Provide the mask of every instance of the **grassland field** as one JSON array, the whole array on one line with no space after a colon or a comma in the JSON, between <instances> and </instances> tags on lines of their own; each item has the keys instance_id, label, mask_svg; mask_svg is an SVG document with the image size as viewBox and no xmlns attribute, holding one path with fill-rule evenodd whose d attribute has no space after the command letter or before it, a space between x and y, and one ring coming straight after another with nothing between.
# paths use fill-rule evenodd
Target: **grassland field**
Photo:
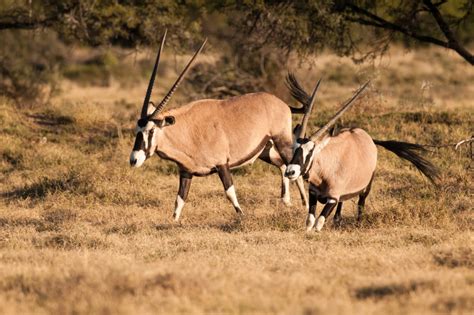
<instances>
[{"instance_id":1,"label":"grassland field","mask_svg":"<svg viewBox=\"0 0 474 315\"><path fill-rule=\"evenodd\" d=\"M435 187L409 164L380 148L376 176L362 222L355 222L356 201L345 202L342 226L335 229L330 219L321 233L304 233L306 211L301 205L296 187L292 185L292 207L286 207L280 200L280 181L278 169L260 162L233 172L235 187L246 217L238 219L216 175L194 179L180 223L173 223L172 214L178 184L177 167L154 156L141 169L130 169L128 159L134 140L133 131L146 87L145 80L126 86L114 81L110 86L86 86L65 80L61 85L62 91L42 106L22 106L7 99L0 100L0 314L174 314L178 313L289 314L474 314L473 198L474 194L472 148L431 148L427 155L441 170L440 182ZM324 79L310 124L310 130L325 122L345 98L369 77L373 82L369 92L341 121L341 126L361 126L377 140L391 139L428 144L454 143L474 135L474 69L453 54L437 49L421 49L409 52L397 47L383 58L371 63L353 64L349 59L337 57L328 52L318 56L311 65L292 60L293 68L306 88L310 88L322 74ZM157 100L176 75L173 66L161 70L154 95ZM177 93L170 107L182 105L193 98L191 87L188 82ZM281 69L282 84L271 92L294 105L282 83L287 69ZM212 63L212 57L203 60Z\"/></svg>"}]
</instances>

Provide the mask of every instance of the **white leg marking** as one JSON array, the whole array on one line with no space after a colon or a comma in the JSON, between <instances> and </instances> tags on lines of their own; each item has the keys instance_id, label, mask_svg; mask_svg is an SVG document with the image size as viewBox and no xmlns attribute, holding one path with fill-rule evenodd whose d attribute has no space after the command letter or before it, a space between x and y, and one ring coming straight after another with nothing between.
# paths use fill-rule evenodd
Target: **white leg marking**
<instances>
[{"instance_id":1,"label":"white leg marking","mask_svg":"<svg viewBox=\"0 0 474 315\"><path fill-rule=\"evenodd\" d=\"M234 186L232 185L226 190L226 194L227 198L231 201L234 207L234 208L239 209L241 210L240 206L238 202L237 197L236 195Z\"/></svg>"},{"instance_id":2,"label":"white leg marking","mask_svg":"<svg viewBox=\"0 0 474 315\"><path fill-rule=\"evenodd\" d=\"M177 197L175 203L175 210L173 216L175 221L177 222L179 219L182 209L183 208L185 203L183 199L182 199L180 195L177 195Z\"/></svg>"},{"instance_id":3,"label":"white leg marking","mask_svg":"<svg viewBox=\"0 0 474 315\"><path fill-rule=\"evenodd\" d=\"M316 224L316 230L319 232L323 228L325 221L326 220L324 216L319 216Z\"/></svg>"},{"instance_id":4,"label":"white leg marking","mask_svg":"<svg viewBox=\"0 0 474 315\"><path fill-rule=\"evenodd\" d=\"M282 199L283 203L287 206L291 206L290 187L290 179L284 176L286 170L286 166L284 165L283 164L280 168L282 177L282 184L283 194Z\"/></svg>"},{"instance_id":5,"label":"white leg marking","mask_svg":"<svg viewBox=\"0 0 474 315\"><path fill-rule=\"evenodd\" d=\"M307 218L306 223L306 232L310 232L314 225L316 220L315 217L315 215L310 213Z\"/></svg>"},{"instance_id":6,"label":"white leg marking","mask_svg":"<svg viewBox=\"0 0 474 315\"><path fill-rule=\"evenodd\" d=\"M328 199L327 203L331 204L336 203L338 202L334 199Z\"/></svg>"}]
</instances>

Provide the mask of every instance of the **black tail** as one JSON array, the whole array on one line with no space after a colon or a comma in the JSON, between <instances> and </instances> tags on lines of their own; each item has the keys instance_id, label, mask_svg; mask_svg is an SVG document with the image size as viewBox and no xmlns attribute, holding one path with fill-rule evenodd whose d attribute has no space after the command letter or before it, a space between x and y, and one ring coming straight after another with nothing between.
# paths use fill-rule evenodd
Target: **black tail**
<instances>
[{"instance_id":1,"label":"black tail","mask_svg":"<svg viewBox=\"0 0 474 315\"><path fill-rule=\"evenodd\" d=\"M289 106L291 110L292 113L302 114L306 113L311 97L302 87L298 81L293 73L288 73L287 77L286 78L286 85L288 89L289 89L292 96L294 98L300 103L304 106L300 108L296 108Z\"/></svg>"},{"instance_id":2,"label":"black tail","mask_svg":"<svg viewBox=\"0 0 474 315\"><path fill-rule=\"evenodd\" d=\"M394 141L384 141L374 140L374 143L381 146L390 151L394 153L401 158L409 161L428 178L434 183L439 176L439 172L437 168L429 161L420 155L418 152L426 152L426 149L422 146L418 144Z\"/></svg>"}]
</instances>

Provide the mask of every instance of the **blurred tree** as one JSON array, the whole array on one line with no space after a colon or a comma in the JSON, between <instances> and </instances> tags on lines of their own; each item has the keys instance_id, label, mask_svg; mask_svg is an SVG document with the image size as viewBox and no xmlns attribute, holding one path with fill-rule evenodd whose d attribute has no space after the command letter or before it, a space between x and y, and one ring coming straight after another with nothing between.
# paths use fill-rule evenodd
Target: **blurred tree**
<instances>
[{"instance_id":1,"label":"blurred tree","mask_svg":"<svg viewBox=\"0 0 474 315\"><path fill-rule=\"evenodd\" d=\"M78 42L89 46L110 45L119 45L123 47L135 47L143 45L156 45L165 27L170 30L169 43L179 50L187 41L193 43L201 40L204 32L220 43L219 49L227 48L229 56L236 59L231 63L251 76L272 80L271 68L278 68L286 58L287 54L293 51L304 57L326 46L341 55L351 56L356 60L361 60L384 52L394 40L402 40L408 44L430 43L455 51L473 66L474 57L464 45L474 38L473 0L382 0L378 1L362 0L289 0L285 1L265 0L123 0L119 1L107 0L0 0L0 45L7 46L5 32L15 30L33 30L44 29L53 30L64 43ZM11 58L2 62L4 78L10 76L9 65L15 64ZM26 40L19 36L18 41ZM6 55L4 47L2 58Z\"/></svg>"}]
</instances>

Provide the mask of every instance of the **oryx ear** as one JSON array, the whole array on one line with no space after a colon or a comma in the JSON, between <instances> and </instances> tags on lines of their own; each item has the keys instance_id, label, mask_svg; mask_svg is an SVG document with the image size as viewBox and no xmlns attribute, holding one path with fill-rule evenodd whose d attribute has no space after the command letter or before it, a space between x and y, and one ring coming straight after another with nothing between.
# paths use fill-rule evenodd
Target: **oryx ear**
<instances>
[{"instance_id":1,"label":"oryx ear","mask_svg":"<svg viewBox=\"0 0 474 315\"><path fill-rule=\"evenodd\" d=\"M302 126L300 125L302 124L298 124L294 127L293 132L293 137L296 141L297 138L301 138L301 134L300 136Z\"/></svg>"},{"instance_id":2,"label":"oryx ear","mask_svg":"<svg viewBox=\"0 0 474 315\"><path fill-rule=\"evenodd\" d=\"M151 100L148 105L147 112L147 116L151 115L155 110L156 109L155 105Z\"/></svg>"}]
</instances>

